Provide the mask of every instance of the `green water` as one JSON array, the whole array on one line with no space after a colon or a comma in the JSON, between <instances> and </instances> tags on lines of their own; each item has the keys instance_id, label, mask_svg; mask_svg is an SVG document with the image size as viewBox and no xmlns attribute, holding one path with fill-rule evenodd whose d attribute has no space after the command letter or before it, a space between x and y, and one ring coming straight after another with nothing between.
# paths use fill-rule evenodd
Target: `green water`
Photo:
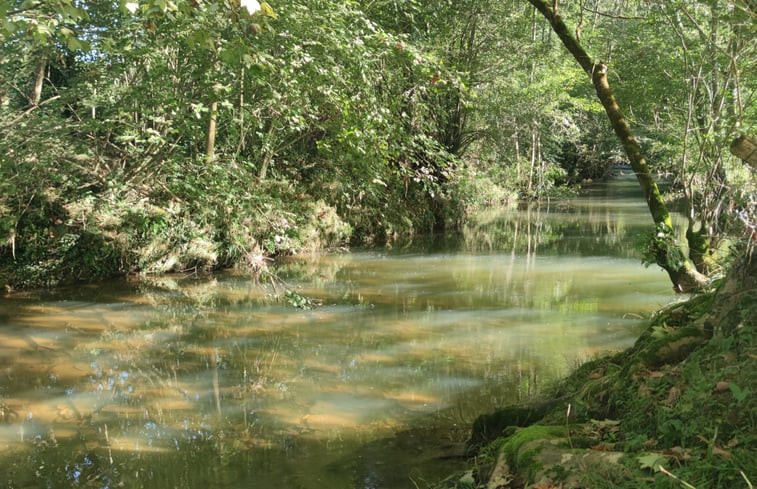
<instances>
[{"instance_id":1,"label":"green water","mask_svg":"<svg viewBox=\"0 0 757 489\"><path fill-rule=\"evenodd\" d=\"M619 179L608 185L597 185L579 198L499 211L481 217L461 235L434 238L395 247L295 258L275 264L276 286L231 272L208 277L171 277L100 284L0 298L0 483L8 487L291 488L422 488L454 471L461 463L461 447L476 416L499 405L525 400L585 359L632 344L645 317L675 298L664 272L642 267L633 243L651 221L633 180ZM323 304L312 310L298 309L275 297L284 285Z\"/></svg>"}]
</instances>

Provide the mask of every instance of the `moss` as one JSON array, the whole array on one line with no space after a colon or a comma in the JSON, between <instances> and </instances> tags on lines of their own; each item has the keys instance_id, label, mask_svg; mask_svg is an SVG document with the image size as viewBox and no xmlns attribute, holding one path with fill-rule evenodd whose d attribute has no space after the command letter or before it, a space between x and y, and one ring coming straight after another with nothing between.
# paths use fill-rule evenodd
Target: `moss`
<instances>
[{"instance_id":1,"label":"moss","mask_svg":"<svg viewBox=\"0 0 757 489\"><path fill-rule=\"evenodd\" d=\"M560 397L540 403L536 402L523 406L510 406L499 409L493 413L479 416L474 423L471 437L467 444L466 451L472 453L482 446L502 436L509 427L525 427L545 417L556 405L562 405Z\"/></svg>"},{"instance_id":2,"label":"moss","mask_svg":"<svg viewBox=\"0 0 757 489\"><path fill-rule=\"evenodd\" d=\"M757 323L757 288L754 269L744 268L737 283L724 283L714 291L674 305L657 314L639 340L628 351L586 362L549 392L557 401L508 408L478 420L473 434L479 436L483 428L512 435L499 441L498 452L506 456L514 477L520 477L522 482L541 480L565 481L566 487L621 488L654 487L663 488L678 487L676 480L641 463L651 451L658 454L667 470L696 487L721 488L746 487L742 472L748 476L757 473L757 459L753 457L757 439ZM608 473L569 468L567 472L552 468L550 461L564 453L566 460L560 467L571 467L568 457L584 462L603 454L615 456L625 451L624 466L615 466L602 462L599 467ZM571 429L571 451L553 443L565 434L566 404L571 404L571 423L583 423L583 428ZM522 429L507 429L503 425L508 422L538 423ZM590 421L609 418L615 421Z\"/></svg>"},{"instance_id":3,"label":"moss","mask_svg":"<svg viewBox=\"0 0 757 489\"><path fill-rule=\"evenodd\" d=\"M545 439L564 438L567 433L566 427L560 426L550 426L535 424L519 430L518 430L502 444L501 449L511 467L520 469L525 468L533 461L533 452L527 450L524 454L519 452L524 445L536 440Z\"/></svg>"}]
</instances>

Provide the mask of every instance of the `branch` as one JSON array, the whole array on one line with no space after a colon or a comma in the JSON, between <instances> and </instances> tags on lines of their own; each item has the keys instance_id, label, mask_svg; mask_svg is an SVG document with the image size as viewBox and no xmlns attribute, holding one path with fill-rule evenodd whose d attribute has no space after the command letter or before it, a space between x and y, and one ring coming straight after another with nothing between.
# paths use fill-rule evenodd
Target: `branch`
<instances>
[{"instance_id":1,"label":"branch","mask_svg":"<svg viewBox=\"0 0 757 489\"><path fill-rule=\"evenodd\" d=\"M29 7L21 8L17 9L6 12L6 15L10 16L34 10L42 6L42 3L35 3L28 6Z\"/></svg>"},{"instance_id":2,"label":"branch","mask_svg":"<svg viewBox=\"0 0 757 489\"><path fill-rule=\"evenodd\" d=\"M22 119L27 115L37 109L61 97L59 94L55 96L51 97L44 101L38 104L34 105L25 111L9 123L9 125L13 125Z\"/></svg>"},{"instance_id":3,"label":"branch","mask_svg":"<svg viewBox=\"0 0 757 489\"><path fill-rule=\"evenodd\" d=\"M598 9L592 9L588 8L581 4L581 10L583 11L592 13L603 17L615 19L628 20L647 20L647 17L627 16L611 14L597 10Z\"/></svg>"},{"instance_id":4,"label":"branch","mask_svg":"<svg viewBox=\"0 0 757 489\"><path fill-rule=\"evenodd\" d=\"M528 0L548 21L566 48L578 62L582 69L590 76L592 76L595 68L595 64L584 48L580 45L574 36L569 32L568 28L562 19L560 15L554 13L544 1L540 0Z\"/></svg>"}]
</instances>

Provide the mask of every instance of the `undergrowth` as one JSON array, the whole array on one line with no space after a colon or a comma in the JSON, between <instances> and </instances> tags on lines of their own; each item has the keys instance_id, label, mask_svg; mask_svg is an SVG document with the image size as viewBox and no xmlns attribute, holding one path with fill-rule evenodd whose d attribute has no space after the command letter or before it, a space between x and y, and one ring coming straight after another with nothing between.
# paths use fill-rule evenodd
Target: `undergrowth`
<instances>
[{"instance_id":1,"label":"undergrowth","mask_svg":"<svg viewBox=\"0 0 757 489\"><path fill-rule=\"evenodd\" d=\"M609 452L620 454L621 469L593 470L580 475L581 485L568 487L615 488L750 488L757 477L757 399L757 294L748 270L740 275L746 287L723 287L671 306L658 313L633 347L623 352L589 361L550 389L548 397L558 401L536 424L558 427L569 427L570 453ZM521 428L508 428L499 432L502 437L478 453L489 463L518 439ZM510 477L508 484L496 487L516 489L529 484L528 473ZM561 487L557 482L529 481L539 488ZM488 487L487 475L483 473L472 487ZM477 420L477 430L488 428ZM508 452L507 460L514 461L513 454ZM518 411L510 408L502 412L513 413Z\"/></svg>"}]
</instances>

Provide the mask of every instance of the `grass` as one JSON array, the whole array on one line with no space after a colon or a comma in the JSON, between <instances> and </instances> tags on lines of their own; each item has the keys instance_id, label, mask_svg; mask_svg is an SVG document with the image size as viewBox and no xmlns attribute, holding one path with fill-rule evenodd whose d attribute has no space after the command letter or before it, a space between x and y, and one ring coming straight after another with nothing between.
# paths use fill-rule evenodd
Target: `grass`
<instances>
[{"instance_id":1,"label":"grass","mask_svg":"<svg viewBox=\"0 0 757 489\"><path fill-rule=\"evenodd\" d=\"M505 435L478 453L491 464L492 453L500 450L507 455L514 477L509 489L517 489L529 483L541 487L560 487L551 481L530 479L534 473L518 449L528 440L563 438L566 454L575 454L582 450L622 452L621 465L616 469L603 467L604 476L595 471L569 475L592 489L628 488L745 488L752 489L751 481L757 473L757 398L757 294L750 272L741 275L746 287L728 286L669 307L657 314L634 346L627 351L586 362L551 390L548 397L561 400L530 427L520 430L496 428ZM474 487L488 487L484 477ZM486 430L479 420L476 429ZM511 408L502 412L517 412Z\"/></svg>"}]
</instances>

